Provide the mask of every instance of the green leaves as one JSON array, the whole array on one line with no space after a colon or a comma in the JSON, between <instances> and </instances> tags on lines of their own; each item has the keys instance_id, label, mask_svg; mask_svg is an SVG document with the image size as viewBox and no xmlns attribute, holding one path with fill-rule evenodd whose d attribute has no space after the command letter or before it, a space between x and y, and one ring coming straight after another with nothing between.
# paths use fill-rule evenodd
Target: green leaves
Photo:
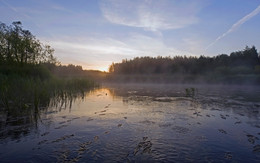
<instances>
[{"instance_id":1,"label":"green leaves","mask_svg":"<svg viewBox=\"0 0 260 163\"><path fill-rule=\"evenodd\" d=\"M20 21L16 21L18 22L13 22L12 25L8 26L3 23L0 23L0 63L5 63L10 64L17 63L21 65L23 65L29 63L33 64L46 63L53 63L53 64L57 63L57 59L53 56L54 50L49 45L45 45L43 44L28 30L23 29L22 24Z\"/></svg>"}]
</instances>

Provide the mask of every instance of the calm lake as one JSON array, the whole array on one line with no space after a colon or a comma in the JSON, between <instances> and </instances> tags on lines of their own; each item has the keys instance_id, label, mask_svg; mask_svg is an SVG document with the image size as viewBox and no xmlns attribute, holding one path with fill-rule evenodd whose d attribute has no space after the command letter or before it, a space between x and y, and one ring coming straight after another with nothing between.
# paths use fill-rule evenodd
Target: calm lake
<instances>
[{"instance_id":1,"label":"calm lake","mask_svg":"<svg viewBox=\"0 0 260 163\"><path fill-rule=\"evenodd\" d=\"M70 101L64 101L50 107L44 108L32 118L31 115L25 116L0 114L0 156L1 162L260 162L260 87L240 86L229 86L153 85L136 85L108 85L91 91Z\"/></svg>"}]
</instances>

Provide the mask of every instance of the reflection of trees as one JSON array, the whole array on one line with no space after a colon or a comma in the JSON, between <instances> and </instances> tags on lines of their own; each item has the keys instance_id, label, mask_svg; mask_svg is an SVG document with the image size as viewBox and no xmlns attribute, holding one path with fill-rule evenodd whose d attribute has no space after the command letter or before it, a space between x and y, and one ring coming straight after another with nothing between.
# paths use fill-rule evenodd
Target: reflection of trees
<instances>
[{"instance_id":1,"label":"reflection of trees","mask_svg":"<svg viewBox=\"0 0 260 163\"><path fill-rule=\"evenodd\" d=\"M18 139L23 136L25 136L31 132L38 130L39 123L45 125L42 119L46 119L47 114L50 114L61 111L63 109L71 109L72 104L75 100L79 98L83 98L87 92L69 92L64 91L62 92L58 92L50 96L45 95L40 97L40 101L37 107L34 105L30 105L28 101L32 99L24 99L23 102L27 102L20 105L13 103L9 106L8 110L3 110L0 113L0 139L10 138L14 140Z\"/></svg>"}]
</instances>

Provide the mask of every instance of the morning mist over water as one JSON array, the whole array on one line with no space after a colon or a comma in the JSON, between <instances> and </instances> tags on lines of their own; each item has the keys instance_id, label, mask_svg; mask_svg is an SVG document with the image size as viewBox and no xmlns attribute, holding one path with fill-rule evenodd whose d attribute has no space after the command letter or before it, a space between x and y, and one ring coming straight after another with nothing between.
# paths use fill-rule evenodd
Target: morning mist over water
<instances>
[{"instance_id":1,"label":"morning mist over water","mask_svg":"<svg viewBox=\"0 0 260 163\"><path fill-rule=\"evenodd\" d=\"M60 2L56 1L11 1L1 0L0 6L0 162L260 162L260 75L259 34L260 4L256 1L219 1L215 0L181 1L174 0L154 1L126 0L122 1L106 0L73 2L68 0Z\"/></svg>"}]
</instances>

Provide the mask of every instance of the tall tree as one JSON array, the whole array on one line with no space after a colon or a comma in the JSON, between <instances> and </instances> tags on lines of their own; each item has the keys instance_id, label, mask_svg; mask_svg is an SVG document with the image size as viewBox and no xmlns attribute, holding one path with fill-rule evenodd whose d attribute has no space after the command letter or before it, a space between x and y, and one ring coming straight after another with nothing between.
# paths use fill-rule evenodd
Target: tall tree
<instances>
[{"instance_id":1,"label":"tall tree","mask_svg":"<svg viewBox=\"0 0 260 163\"><path fill-rule=\"evenodd\" d=\"M45 45L40 42L29 30L24 30L20 21L16 21L18 22L13 22L12 25L8 26L3 23L0 23L0 60L1 62L12 63L18 63L21 65L29 63L34 64L43 63L57 63L56 59L53 55L54 51L49 45Z\"/></svg>"}]
</instances>

